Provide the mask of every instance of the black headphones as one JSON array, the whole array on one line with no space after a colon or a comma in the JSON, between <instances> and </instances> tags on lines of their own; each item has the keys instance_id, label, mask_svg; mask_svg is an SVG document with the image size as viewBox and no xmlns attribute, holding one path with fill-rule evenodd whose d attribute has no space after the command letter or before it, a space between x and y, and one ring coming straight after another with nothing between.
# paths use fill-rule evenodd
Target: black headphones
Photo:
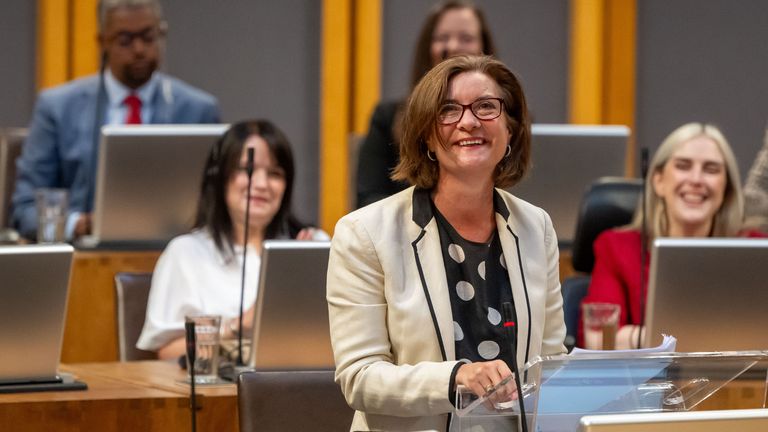
<instances>
[{"instance_id":1,"label":"black headphones","mask_svg":"<svg viewBox=\"0 0 768 432\"><path fill-rule=\"evenodd\" d=\"M205 172L206 180L211 180L218 176L220 171L219 166L225 134L216 141L211 148L207 159L206 164Z\"/></svg>"}]
</instances>

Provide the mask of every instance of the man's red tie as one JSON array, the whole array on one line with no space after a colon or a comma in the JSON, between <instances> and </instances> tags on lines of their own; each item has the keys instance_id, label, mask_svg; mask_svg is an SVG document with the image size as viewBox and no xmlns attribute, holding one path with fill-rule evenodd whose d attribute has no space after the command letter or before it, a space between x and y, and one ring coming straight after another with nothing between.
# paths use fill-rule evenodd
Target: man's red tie
<instances>
[{"instance_id":1,"label":"man's red tie","mask_svg":"<svg viewBox=\"0 0 768 432\"><path fill-rule=\"evenodd\" d=\"M124 104L127 106L128 110L125 122L125 124L142 124L141 113L142 100L133 93L132 93L124 99Z\"/></svg>"}]
</instances>

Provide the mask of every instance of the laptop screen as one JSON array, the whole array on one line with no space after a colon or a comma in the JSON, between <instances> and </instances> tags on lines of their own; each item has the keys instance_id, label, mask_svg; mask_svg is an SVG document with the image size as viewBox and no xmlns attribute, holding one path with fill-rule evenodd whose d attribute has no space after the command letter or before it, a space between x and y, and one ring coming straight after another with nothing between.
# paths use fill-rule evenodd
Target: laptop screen
<instances>
[{"instance_id":1,"label":"laptop screen","mask_svg":"<svg viewBox=\"0 0 768 432\"><path fill-rule=\"evenodd\" d=\"M331 347L326 290L327 271L330 242L321 241L270 240L264 243L256 304L250 365L258 369L334 369L334 361Z\"/></svg>"},{"instance_id":2,"label":"laptop screen","mask_svg":"<svg viewBox=\"0 0 768 432\"><path fill-rule=\"evenodd\" d=\"M532 129L532 152L531 167L526 177L519 184L507 189L513 194L547 211L551 218L559 241L568 244L573 240L578 212L581 200L588 187L599 177L610 176L624 177L625 173L625 159L630 130L624 126L588 126L549 124L533 124Z\"/></svg>"},{"instance_id":3,"label":"laptop screen","mask_svg":"<svg viewBox=\"0 0 768 432\"><path fill-rule=\"evenodd\" d=\"M660 342L662 333L677 337L677 348L679 352L711 351L768 350L768 312L768 239L724 238L661 238L654 241L651 258L646 313L646 346L654 346Z\"/></svg>"},{"instance_id":4,"label":"laptop screen","mask_svg":"<svg viewBox=\"0 0 768 432\"><path fill-rule=\"evenodd\" d=\"M99 153L93 215L93 235L83 242L83 246L97 246L101 243L156 243L161 247L173 237L189 230L193 222L200 189L205 161L211 148L227 129L227 124L213 125L142 125L138 126L112 125L103 127Z\"/></svg>"},{"instance_id":5,"label":"laptop screen","mask_svg":"<svg viewBox=\"0 0 768 432\"><path fill-rule=\"evenodd\" d=\"M65 320L68 287L73 251L71 246L64 244L49 245L0 246L0 273L2 280L0 287L0 345L2 349L2 360L0 364L0 383L17 383L49 380L57 375L57 369L60 358Z\"/></svg>"}]
</instances>

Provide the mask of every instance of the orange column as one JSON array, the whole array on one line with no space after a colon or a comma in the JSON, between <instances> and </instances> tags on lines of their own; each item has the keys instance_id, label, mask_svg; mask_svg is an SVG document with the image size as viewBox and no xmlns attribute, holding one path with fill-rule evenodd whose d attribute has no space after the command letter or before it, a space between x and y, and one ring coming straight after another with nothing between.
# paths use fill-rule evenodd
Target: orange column
<instances>
[{"instance_id":1,"label":"orange column","mask_svg":"<svg viewBox=\"0 0 768 432\"><path fill-rule=\"evenodd\" d=\"M346 213L348 204L348 157L347 142L348 134L351 130L351 89L350 85L352 74L351 66L352 0L324 0L322 16L321 73L320 154L320 227L332 234L336 221Z\"/></svg>"},{"instance_id":2,"label":"orange column","mask_svg":"<svg viewBox=\"0 0 768 432\"><path fill-rule=\"evenodd\" d=\"M571 0L571 30L569 92L569 119L570 123L589 124L620 124L628 126L633 130L635 125L636 25L637 6L635 0ZM630 144L628 148L626 169L627 175L633 175L634 157L634 140L630 138Z\"/></svg>"},{"instance_id":3,"label":"orange column","mask_svg":"<svg viewBox=\"0 0 768 432\"><path fill-rule=\"evenodd\" d=\"M69 1L59 0L38 0L37 27L37 88L41 89L60 84L69 80L71 67L69 55L69 43L71 6Z\"/></svg>"},{"instance_id":4,"label":"orange column","mask_svg":"<svg viewBox=\"0 0 768 432\"><path fill-rule=\"evenodd\" d=\"M98 68L97 20L96 11L97 0L38 0L37 29L37 88L41 89L61 84L75 78L96 72Z\"/></svg>"},{"instance_id":5,"label":"orange column","mask_svg":"<svg viewBox=\"0 0 768 432\"><path fill-rule=\"evenodd\" d=\"M349 147L351 134L361 135L366 132L371 114L380 97L381 27L381 0L324 0L322 24L321 106L320 131L321 138L320 226L330 234L337 220L349 211L352 200L352 187L351 164L357 163Z\"/></svg>"}]
</instances>

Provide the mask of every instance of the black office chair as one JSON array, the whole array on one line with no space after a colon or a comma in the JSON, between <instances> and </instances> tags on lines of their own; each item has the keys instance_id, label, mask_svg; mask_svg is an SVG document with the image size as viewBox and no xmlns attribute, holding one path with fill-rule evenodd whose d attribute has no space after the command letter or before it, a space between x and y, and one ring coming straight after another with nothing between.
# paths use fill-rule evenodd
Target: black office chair
<instances>
[{"instance_id":1,"label":"black office chair","mask_svg":"<svg viewBox=\"0 0 768 432\"><path fill-rule=\"evenodd\" d=\"M116 323L118 339L118 351L120 361L147 360L158 358L156 353L139 349L135 346L141 333L145 319L146 310L151 283L152 273L140 273L122 272L115 275L116 301Z\"/></svg>"},{"instance_id":2,"label":"black office chair","mask_svg":"<svg viewBox=\"0 0 768 432\"><path fill-rule=\"evenodd\" d=\"M16 169L16 161L21 152L23 143L27 135L27 130L22 128L0 128L0 207L0 230L4 229L6 230L0 233L0 242L5 241L18 240L18 235L13 237L10 220L11 199L15 189Z\"/></svg>"},{"instance_id":3,"label":"black office chair","mask_svg":"<svg viewBox=\"0 0 768 432\"><path fill-rule=\"evenodd\" d=\"M569 351L575 346L579 320L581 299L586 295L590 281L590 277L594 264L593 242L602 231L630 223L640 199L643 182L639 179L632 179L612 177L604 177L595 181L585 193L580 207L572 250L572 267L583 274L570 277L563 281L562 288L564 316L567 331L565 344Z\"/></svg>"},{"instance_id":4,"label":"black office chair","mask_svg":"<svg viewBox=\"0 0 768 432\"><path fill-rule=\"evenodd\" d=\"M238 407L240 432L268 432L297 431L332 432L349 430L354 412L347 404L338 385L334 381L334 371L257 371L242 373L238 379Z\"/></svg>"}]
</instances>

